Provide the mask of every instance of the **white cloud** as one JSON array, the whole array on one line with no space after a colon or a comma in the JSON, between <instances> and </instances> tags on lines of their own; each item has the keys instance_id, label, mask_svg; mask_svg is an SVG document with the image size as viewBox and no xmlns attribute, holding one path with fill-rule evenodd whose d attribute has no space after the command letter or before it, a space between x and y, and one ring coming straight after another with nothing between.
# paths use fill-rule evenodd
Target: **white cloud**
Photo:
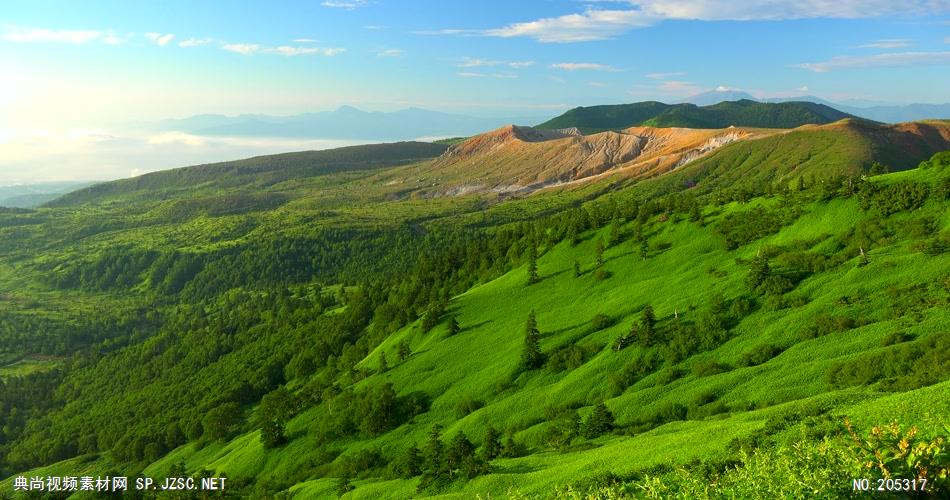
<instances>
[{"instance_id":1,"label":"white cloud","mask_svg":"<svg viewBox=\"0 0 950 500\"><path fill-rule=\"evenodd\" d=\"M388 26L380 25L367 25L363 26L363 29L370 30L379 30L388 29Z\"/></svg>"},{"instance_id":2,"label":"white cloud","mask_svg":"<svg viewBox=\"0 0 950 500\"><path fill-rule=\"evenodd\" d=\"M461 62L455 66L465 68L477 67L496 66L504 63L503 61L499 61L468 57L464 57Z\"/></svg>"},{"instance_id":3,"label":"white cloud","mask_svg":"<svg viewBox=\"0 0 950 500\"><path fill-rule=\"evenodd\" d=\"M862 48L891 49L898 48L902 48L910 46L912 43L912 39L880 39L857 47Z\"/></svg>"},{"instance_id":4,"label":"white cloud","mask_svg":"<svg viewBox=\"0 0 950 500\"><path fill-rule=\"evenodd\" d=\"M224 44L221 48L226 51L230 51L244 55L249 55L257 52L260 50L260 46L256 44Z\"/></svg>"},{"instance_id":5,"label":"white cloud","mask_svg":"<svg viewBox=\"0 0 950 500\"><path fill-rule=\"evenodd\" d=\"M607 84L602 82L596 81L591 81L586 84L589 86L597 88L604 88L608 86Z\"/></svg>"},{"instance_id":6,"label":"white cloud","mask_svg":"<svg viewBox=\"0 0 950 500\"><path fill-rule=\"evenodd\" d=\"M736 88L720 85L721 86L717 86L714 90L717 92L737 92L742 91L742 89Z\"/></svg>"},{"instance_id":7,"label":"white cloud","mask_svg":"<svg viewBox=\"0 0 950 500\"><path fill-rule=\"evenodd\" d=\"M191 146L195 147L200 146L204 146L207 142L205 138L198 136L181 132L176 132L167 132L150 137L145 141L150 145L160 145L177 144Z\"/></svg>"},{"instance_id":8,"label":"white cloud","mask_svg":"<svg viewBox=\"0 0 950 500\"><path fill-rule=\"evenodd\" d=\"M384 49L376 52L377 57L401 57L406 53L402 50L398 49Z\"/></svg>"},{"instance_id":9,"label":"white cloud","mask_svg":"<svg viewBox=\"0 0 950 500\"><path fill-rule=\"evenodd\" d=\"M666 20L749 21L825 18L851 19L890 16L937 14L950 11L950 4L945 0L806 0L791 2L784 0L692 0L618 0L609 3L630 5L629 9L610 9L588 8L583 12L510 24L504 27L486 30L479 34L497 37L530 37L540 42L553 43L581 42L608 39L633 29L647 27ZM429 34L462 34L448 31L464 32L468 30L443 30Z\"/></svg>"},{"instance_id":10,"label":"white cloud","mask_svg":"<svg viewBox=\"0 0 950 500\"><path fill-rule=\"evenodd\" d=\"M506 64L510 67L517 69L533 66L536 63L533 61L513 61Z\"/></svg>"},{"instance_id":11,"label":"white cloud","mask_svg":"<svg viewBox=\"0 0 950 500\"><path fill-rule=\"evenodd\" d=\"M807 86L802 86L795 89L798 92L807 92L809 91L809 87Z\"/></svg>"},{"instance_id":12,"label":"white cloud","mask_svg":"<svg viewBox=\"0 0 950 500\"><path fill-rule=\"evenodd\" d=\"M156 44L160 46L164 46L168 44L174 38L174 34L164 34L153 32L144 34L147 38Z\"/></svg>"},{"instance_id":13,"label":"white cloud","mask_svg":"<svg viewBox=\"0 0 950 500\"><path fill-rule=\"evenodd\" d=\"M251 55L257 53L277 54L289 57L304 55L313 55L334 56L346 51L344 48L330 48L308 47L289 46L267 47L263 47L258 44L252 44L241 43L237 44L225 44L221 46L222 50L233 52L244 55Z\"/></svg>"},{"instance_id":14,"label":"white cloud","mask_svg":"<svg viewBox=\"0 0 950 500\"><path fill-rule=\"evenodd\" d=\"M456 75L460 77L467 78L482 78L489 77L499 79L513 79L518 78L518 75L513 74L509 73L494 73L490 74L475 72L457 72Z\"/></svg>"},{"instance_id":15,"label":"white cloud","mask_svg":"<svg viewBox=\"0 0 950 500\"><path fill-rule=\"evenodd\" d=\"M659 80L684 76L688 73L684 72L667 72L665 73L659 72L657 73L650 73L644 76L648 77L647 78Z\"/></svg>"},{"instance_id":16,"label":"white cloud","mask_svg":"<svg viewBox=\"0 0 950 500\"><path fill-rule=\"evenodd\" d=\"M98 40L102 40L104 36L109 35L100 31L92 30L59 30L32 28L13 27L8 29L0 36L4 41L19 42L47 42L77 44L82 44Z\"/></svg>"},{"instance_id":17,"label":"white cloud","mask_svg":"<svg viewBox=\"0 0 950 500\"><path fill-rule=\"evenodd\" d=\"M501 28L485 30L484 35L506 38L515 37L530 37L542 42L555 43L580 42L606 39L620 34L632 28L648 26L654 22L638 10L598 10L590 9L581 14L572 14L551 18L545 18L529 22L515 23Z\"/></svg>"},{"instance_id":18,"label":"white cloud","mask_svg":"<svg viewBox=\"0 0 950 500\"><path fill-rule=\"evenodd\" d=\"M212 38L204 38L200 39L196 38L189 38L189 39L181 41L178 45L183 48L200 46L208 44L214 41Z\"/></svg>"},{"instance_id":19,"label":"white cloud","mask_svg":"<svg viewBox=\"0 0 950 500\"><path fill-rule=\"evenodd\" d=\"M320 4L325 7L346 9L349 10L355 9L363 6L367 4L367 0L326 0Z\"/></svg>"},{"instance_id":20,"label":"white cloud","mask_svg":"<svg viewBox=\"0 0 950 500\"><path fill-rule=\"evenodd\" d=\"M805 63L794 65L797 67L819 73L829 72L834 70L875 67L887 67L923 65L935 65L950 64L950 50L941 52L917 52L885 53L868 56L857 57L849 56L839 56L827 61L814 63Z\"/></svg>"},{"instance_id":21,"label":"white cloud","mask_svg":"<svg viewBox=\"0 0 950 500\"><path fill-rule=\"evenodd\" d=\"M119 45L125 42L125 39L117 35L111 31L109 31L102 36L100 40L104 43L110 45Z\"/></svg>"},{"instance_id":22,"label":"white cloud","mask_svg":"<svg viewBox=\"0 0 950 500\"><path fill-rule=\"evenodd\" d=\"M318 40L310 38L298 38L291 40L295 43L316 43L319 41Z\"/></svg>"},{"instance_id":23,"label":"white cloud","mask_svg":"<svg viewBox=\"0 0 950 500\"><path fill-rule=\"evenodd\" d=\"M265 49L265 52L275 53L286 56L308 55L320 53L321 49L314 47L302 47L284 46L280 46L275 48Z\"/></svg>"},{"instance_id":24,"label":"white cloud","mask_svg":"<svg viewBox=\"0 0 950 500\"><path fill-rule=\"evenodd\" d=\"M578 71L582 70L599 71L618 71L617 69L611 66L597 63L557 63L550 66L551 68L569 71Z\"/></svg>"}]
</instances>

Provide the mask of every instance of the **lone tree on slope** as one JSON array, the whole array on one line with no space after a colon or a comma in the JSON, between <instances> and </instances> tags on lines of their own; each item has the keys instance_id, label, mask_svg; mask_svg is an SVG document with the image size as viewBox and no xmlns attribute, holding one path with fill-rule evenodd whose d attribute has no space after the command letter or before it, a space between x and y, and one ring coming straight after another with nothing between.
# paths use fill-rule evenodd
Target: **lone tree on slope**
<instances>
[{"instance_id":1,"label":"lone tree on slope","mask_svg":"<svg viewBox=\"0 0 950 500\"><path fill-rule=\"evenodd\" d=\"M540 333L537 327L536 316L533 310L528 317L525 328L525 337L524 346L521 358L522 367L527 370L539 368L543 363L543 355L540 348Z\"/></svg>"}]
</instances>

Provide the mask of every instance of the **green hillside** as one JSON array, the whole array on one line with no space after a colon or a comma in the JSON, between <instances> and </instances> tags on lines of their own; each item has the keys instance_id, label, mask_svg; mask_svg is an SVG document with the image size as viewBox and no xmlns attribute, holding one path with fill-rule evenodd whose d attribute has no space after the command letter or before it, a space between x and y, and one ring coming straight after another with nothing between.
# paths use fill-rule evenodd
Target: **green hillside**
<instances>
[{"instance_id":1,"label":"green hillside","mask_svg":"<svg viewBox=\"0 0 950 500\"><path fill-rule=\"evenodd\" d=\"M697 190L674 173L627 186L609 185L494 203L478 198L418 200L398 193L373 159L306 164L296 178L270 159L182 170L102 187L45 209L0 211L0 476L6 493L17 475L227 476L231 496L262 498L404 498L412 496L550 498L837 496L851 493L851 478L928 476L935 495L947 492L946 424L950 412L950 159L945 152L913 170L869 177L835 167L849 146L864 151L858 136L813 137L799 130L776 138L771 153L737 164L715 156L684 167L685 175L700 176ZM808 151L808 182L781 184L779 165ZM397 164L433 151L421 147L382 158ZM224 194L261 197L206 205L222 185ZM875 467L875 453L893 454L894 459Z\"/></svg>"},{"instance_id":2,"label":"green hillside","mask_svg":"<svg viewBox=\"0 0 950 500\"><path fill-rule=\"evenodd\" d=\"M197 187L204 191L217 193L225 189L239 187L251 187L264 188L289 180L359 170L370 170L412 163L438 156L447 149L447 145L421 142L401 142L399 143L360 145L320 151L297 152L251 158L242 160L161 171L123 180L100 184L72 192L47 204L53 207L73 206L105 199L115 200L133 194L137 197L164 198L183 192L193 195Z\"/></svg>"},{"instance_id":3,"label":"green hillside","mask_svg":"<svg viewBox=\"0 0 950 500\"><path fill-rule=\"evenodd\" d=\"M653 101L618 105L607 105L575 108L536 127L543 129L558 129L576 127L584 133L590 133L621 129L639 125L659 127L711 128L725 128L731 126L766 128L793 128L808 124L826 124L852 116L821 104L806 102L764 103L748 100L724 102L702 107L691 104L681 104L669 105Z\"/></svg>"}]
</instances>

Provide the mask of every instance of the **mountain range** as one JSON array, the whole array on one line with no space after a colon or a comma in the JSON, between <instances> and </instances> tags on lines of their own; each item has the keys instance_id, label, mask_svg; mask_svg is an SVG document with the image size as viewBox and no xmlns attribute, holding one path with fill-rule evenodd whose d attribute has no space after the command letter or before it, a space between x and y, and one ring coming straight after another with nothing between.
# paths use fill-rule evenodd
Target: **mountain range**
<instances>
[{"instance_id":1,"label":"mountain range","mask_svg":"<svg viewBox=\"0 0 950 500\"><path fill-rule=\"evenodd\" d=\"M690 104L666 104L654 101L641 102L629 104L607 105L574 108L557 117L536 126L541 129L576 128L585 134L636 126L700 128L721 128L736 126L767 128L792 128L808 124L826 124L852 116L825 105L807 102L763 103L750 100L720 102L706 107Z\"/></svg>"},{"instance_id":2,"label":"mountain range","mask_svg":"<svg viewBox=\"0 0 950 500\"><path fill-rule=\"evenodd\" d=\"M705 106L727 101L749 100L761 102L776 103L798 101L808 102L825 105L855 116L886 123L896 123L929 119L945 119L950 118L950 103L938 104L929 104L917 103L905 105L889 105L858 101L837 103L816 97L807 95L791 97L759 99L748 93L740 90L713 90L692 96L682 102Z\"/></svg>"},{"instance_id":3,"label":"mountain range","mask_svg":"<svg viewBox=\"0 0 950 500\"><path fill-rule=\"evenodd\" d=\"M335 110L286 116L254 114L233 116L215 115L199 115L182 119L171 119L143 125L148 128L209 136L308 138L335 139L362 139L376 141L390 141L409 140L427 137L447 137L472 135L482 131L495 128L511 121L533 121L537 118L488 118L438 112L419 108L412 108L391 112L367 112L351 106L343 106Z\"/></svg>"}]
</instances>

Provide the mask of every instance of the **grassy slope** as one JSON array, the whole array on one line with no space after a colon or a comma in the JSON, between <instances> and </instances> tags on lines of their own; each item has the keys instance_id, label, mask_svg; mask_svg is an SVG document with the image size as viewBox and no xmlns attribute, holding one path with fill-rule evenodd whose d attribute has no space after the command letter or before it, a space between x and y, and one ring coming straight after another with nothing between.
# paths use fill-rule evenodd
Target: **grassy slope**
<instances>
[{"instance_id":1,"label":"grassy slope","mask_svg":"<svg viewBox=\"0 0 950 500\"><path fill-rule=\"evenodd\" d=\"M887 295L880 292L891 286L937 283L947 278L950 255L930 257L911 251L906 241L872 250L870 266L856 267L856 257L838 269L808 278L790 296L810 298L805 306L777 311L760 310L742 321L727 344L681 363L688 374L667 384L659 384L657 375L649 375L607 403L622 426L668 402L689 403L706 391L716 391L731 413L696 421L673 422L636 436L612 436L595 439L591 448L562 453L544 450L540 437L545 428L544 406L578 401L585 416L592 404L608 397L605 379L637 354L638 346L616 353L605 347L585 365L571 372L554 373L544 370L509 381L521 349L524 319L529 309L537 310L545 352L568 342L604 346L627 329L643 304L652 303L662 321L677 311L689 319L691 306L702 307L713 293L736 296L746 271L735 258L751 258L765 244L783 245L842 233L867 216L852 199L812 205L797 222L773 236L728 253L710 229L686 221L654 224L650 241L671 243L671 247L640 261L630 241L608 250L606 266L614 275L599 283L590 274L595 240L607 233L591 234L575 249L563 243L547 251L539 261L543 281L526 288L523 268L473 289L451 301L450 312L458 316L463 329L459 337L445 338L445 323L423 336L412 326L396 333L380 347L392 361L397 342L409 338L415 353L410 359L362 382L363 387L391 380L402 394L420 389L437 396L430 412L380 438L342 443L345 455L372 446L394 456L414 441L421 444L432 423L445 424L447 437L462 429L478 444L486 422L521 429L516 437L535 448L529 457L493 461L494 472L446 492L461 498L484 492L502 496L511 490L543 494L559 483L609 470L623 472L665 462L681 463L695 457L720 457L731 439L755 431L771 415L792 411L809 400L833 403L838 414L847 414L866 425L897 419L932 431L950 412L950 386L948 382L906 393L880 393L873 388L832 389L825 381L824 372L835 360L852 359L859 353L879 350L883 336L897 330L928 336L950 329L950 315L938 309L927 309L918 322L903 315L889 320L879 313L889 307ZM286 478L299 472L302 463L318 459L307 435L308 422L321 418L321 409L313 409L297 417L287 428L292 442L278 450L264 451L255 432L198 450L192 444L181 448L146 470L158 476L174 461L184 459L190 467L205 466L235 476ZM695 359L710 358L733 365L744 352L765 342L789 348L766 364L701 377L688 371ZM797 334L814 322L815 314L846 312L881 320L853 330L802 341ZM400 498L414 493L415 480L355 481L354 498ZM300 482L293 490L300 499L336 495L332 478ZM932 202L919 213L897 217L934 216L944 230L950 227L946 206ZM485 407L457 421L454 405L465 397L486 401ZM603 312L622 319L614 326L602 332L589 332L590 317ZM841 307L840 297L866 294L871 302ZM707 223L744 206L733 203L717 214L707 213ZM571 270L574 259L580 260L586 274L576 279ZM926 179L926 172L895 173L898 177ZM374 367L379 353L372 352L363 365Z\"/></svg>"}]
</instances>

